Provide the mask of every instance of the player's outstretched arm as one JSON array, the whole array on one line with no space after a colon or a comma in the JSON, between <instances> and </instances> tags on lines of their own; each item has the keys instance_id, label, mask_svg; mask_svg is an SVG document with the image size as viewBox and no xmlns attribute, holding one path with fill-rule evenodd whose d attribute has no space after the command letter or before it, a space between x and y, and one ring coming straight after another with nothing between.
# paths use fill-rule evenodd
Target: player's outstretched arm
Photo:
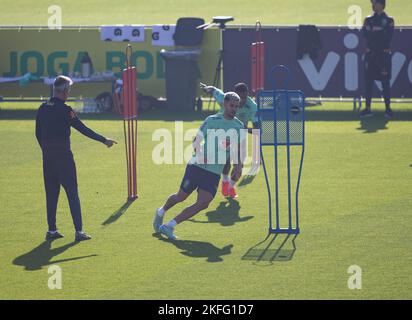
<instances>
[{"instance_id":1,"label":"player's outstretched arm","mask_svg":"<svg viewBox=\"0 0 412 320\"><path fill-rule=\"evenodd\" d=\"M213 94L216 89L214 86L207 86L206 84L202 83L200 83L200 87L205 93L209 94Z\"/></svg>"},{"instance_id":2,"label":"player's outstretched arm","mask_svg":"<svg viewBox=\"0 0 412 320\"><path fill-rule=\"evenodd\" d=\"M107 147L111 148L114 144L118 144L115 140L103 137L102 135L98 134L91 129L89 128L80 120L72 109L70 109L70 113L69 117L70 125L84 135L94 140L104 143Z\"/></svg>"}]
</instances>

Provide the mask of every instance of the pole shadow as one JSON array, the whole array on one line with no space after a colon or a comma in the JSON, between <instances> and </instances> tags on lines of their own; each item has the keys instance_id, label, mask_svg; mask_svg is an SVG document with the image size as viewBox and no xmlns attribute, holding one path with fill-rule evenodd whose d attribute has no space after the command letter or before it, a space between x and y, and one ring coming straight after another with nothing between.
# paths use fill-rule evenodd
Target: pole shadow
<instances>
[{"instance_id":1,"label":"pole shadow","mask_svg":"<svg viewBox=\"0 0 412 320\"><path fill-rule=\"evenodd\" d=\"M356 129L364 132L362 133L375 133L381 130L386 130L388 129L387 124L390 121L379 114L369 118L361 118L360 121L360 127Z\"/></svg>"},{"instance_id":2,"label":"pole shadow","mask_svg":"<svg viewBox=\"0 0 412 320\"><path fill-rule=\"evenodd\" d=\"M79 243L75 241L62 246L57 248L51 248L52 241L45 241L30 251L26 253L15 258L12 263L17 266L23 266L25 270L30 271L40 270L43 266L70 261L72 261L90 257L97 256L96 254L63 259L50 261L55 257L61 254L70 248L74 246Z\"/></svg>"},{"instance_id":3,"label":"pole shadow","mask_svg":"<svg viewBox=\"0 0 412 320\"><path fill-rule=\"evenodd\" d=\"M274 234L269 234L264 240L253 246L246 252L242 258L242 260L246 260L260 262L268 262L272 263L275 261L288 261L292 260L296 250L296 246L295 241L298 235L281 234L283 235Z\"/></svg>"},{"instance_id":4,"label":"pole shadow","mask_svg":"<svg viewBox=\"0 0 412 320\"><path fill-rule=\"evenodd\" d=\"M243 222L247 221L253 218L255 216L250 216L240 217L240 206L238 201L229 197L226 201L222 201L214 211L210 211L205 214L208 220L209 221L203 221L192 219L187 220L194 223L217 223L221 225L226 227L228 226L232 226L236 223Z\"/></svg>"},{"instance_id":5,"label":"pole shadow","mask_svg":"<svg viewBox=\"0 0 412 320\"><path fill-rule=\"evenodd\" d=\"M127 200L125 203L108 218L101 224L104 225L108 225L113 223L119 219L127 210L129 207L134 201L135 200Z\"/></svg>"},{"instance_id":6,"label":"pole shadow","mask_svg":"<svg viewBox=\"0 0 412 320\"><path fill-rule=\"evenodd\" d=\"M153 234L153 236L157 238L161 241L169 243L174 245L177 249L181 250L181 254L188 257L197 258L206 258L206 261L212 263L219 262L223 262L223 256L230 255L233 247L233 243L222 248L219 248L212 244L213 243L199 241L189 240L172 240L163 238L160 234Z\"/></svg>"},{"instance_id":7,"label":"pole shadow","mask_svg":"<svg viewBox=\"0 0 412 320\"><path fill-rule=\"evenodd\" d=\"M195 121L203 121L206 117L217 112L214 111L190 112L186 111L182 112L173 110L163 109L156 109L149 112L141 113L139 117L139 121L146 121L161 120L169 122L172 122L177 120L190 122ZM351 109L346 110L307 110L305 117L307 121L335 121L355 121L359 119L359 114ZM0 120L31 120L35 119L37 110L21 108L17 109L9 109L0 109ZM123 121L122 117L116 114L110 113L101 113L95 114L89 113L85 113L80 115L81 120ZM408 110L399 110L398 112L395 108L395 117L390 121L412 121L412 111Z\"/></svg>"}]
</instances>

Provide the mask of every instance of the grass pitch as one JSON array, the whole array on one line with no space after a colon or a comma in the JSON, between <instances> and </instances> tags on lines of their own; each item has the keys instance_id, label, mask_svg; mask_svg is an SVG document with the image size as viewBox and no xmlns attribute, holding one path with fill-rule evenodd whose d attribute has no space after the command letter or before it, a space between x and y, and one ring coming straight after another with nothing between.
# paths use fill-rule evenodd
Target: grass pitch
<instances>
[{"instance_id":1,"label":"grass pitch","mask_svg":"<svg viewBox=\"0 0 412 320\"><path fill-rule=\"evenodd\" d=\"M242 0L232 1L208 0L207 2L187 0L153 0L149 2L141 0L132 2L125 0L112 1L86 0L81 1L63 0L51 2L47 0L39 0L35 2L27 0L2 0L0 19L2 25L46 25L49 18L48 7L52 5L59 5L62 10L62 21L63 25L141 24L151 25L156 24L174 24L179 17L187 16L203 17L208 22L212 16L229 15L236 17L232 24L254 24L258 19L265 25L295 24L346 25L349 17L348 8L355 5L362 9L362 17L368 16L371 12L370 0L335 0L331 1L317 0L295 0L288 2L277 0L258 0L252 1ZM411 25L410 13L412 9L412 2L408 0L387 1L387 12L395 17L397 25Z\"/></svg>"},{"instance_id":2,"label":"grass pitch","mask_svg":"<svg viewBox=\"0 0 412 320\"><path fill-rule=\"evenodd\" d=\"M76 161L85 230L95 237L91 241L78 244L73 243L74 234L65 193L61 193L58 210L58 226L67 237L49 244L42 240L46 230L45 199L41 167L41 155L34 136L34 104L14 104L0 103L0 201L1 205L0 226L0 299L101 299L105 298L160 299L228 299L343 298L356 299L412 298L412 257L410 253L412 242L412 151L410 147L412 111L411 105L394 105L396 120L386 123L383 119L382 106L375 118L359 121L350 104L330 104L308 109L306 157L303 170L300 205L302 233L295 239L282 237L265 239L267 232L267 201L262 171L250 184L239 189L239 201L227 201L218 194L209 209L195 217L196 222L185 222L176 230L182 240L175 243L160 240L152 235L152 218L155 208L163 203L167 196L177 189L184 171L184 165L154 165L152 159L152 133L158 127L174 130L174 122L158 115L142 115L139 125L138 168L140 198L129 206L125 201L126 185L122 122L115 117L98 115L82 117L88 126L105 135L119 140L120 144L111 150L73 131L72 146ZM234 15L236 24L254 24L257 19L264 24L347 24L349 5L360 5L364 16L371 12L369 1L309 1L298 0L288 3L273 0L268 8L268 1L214 1L203 2L185 1L136 1L131 9L130 1L118 0L115 5L110 1L55 1L62 9L63 25L138 24L174 23L180 16L200 16L208 20L215 15ZM0 15L1 25L47 25L49 1L3 0ZM394 16L398 25L411 25L412 2L406 0L388 1L387 13ZM63 290L48 289L48 267L55 264L62 268ZM349 290L347 270L352 264L362 267L362 290ZM197 128L203 116L184 115L184 129ZM180 205L170 211L167 218L174 216L184 205Z\"/></svg>"},{"instance_id":3,"label":"grass pitch","mask_svg":"<svg viewBox=\"0 0 412 320\"><path fill-rule=\"evenodd\" d=\"M153 165L151 152L156 143L151 140L154 129L161 127L174 131L174 121L155 120L160 114L143 114L139 123L138 168L139 199L130 205L125 203L126 185L122 121L113 116L95 115L82 116L88 126L119 141L119 145L109 149L72 131L72 146L77 166L85 229L94 237L91 241L75 244L72 224L65 193L61 193L58 210L58 226L67 237L48 244L42 240L46 230L45 199L41 167L41 155L34 136L34 112L35 104L22 105L2 103L0 114L0 146L1 150L0 201L2 205L0 219L1 251L0 298L23 299L131 298L142 299L210 299L361 298L412 298L412 259L410 252L412 241L412 149L407 147L412 135L412 107L395 105L396 120L385 122L381 105L374 118L360 121L349 104L329 104L308 109L306 157L303 170L300 205L302 233L295 239L282 237L265 239L267 232L267 201L263 173L259 173L253 182L239 189L239 199L227 202L219 193L206 211L178 227L177 233L182 239L174 244L152 236L152 218L155 208L162 204L168 195L177 189L184 171L184 165ZM347 268L358 264L363 270L362 290L349 290ZM55 264L62 268L63 290L48 289L48 267ZM198 127L206 114L183 116L185 129ZM180 205L168 212L167 218L173 217L185 205Z\"/></svg>"}]
</instances>

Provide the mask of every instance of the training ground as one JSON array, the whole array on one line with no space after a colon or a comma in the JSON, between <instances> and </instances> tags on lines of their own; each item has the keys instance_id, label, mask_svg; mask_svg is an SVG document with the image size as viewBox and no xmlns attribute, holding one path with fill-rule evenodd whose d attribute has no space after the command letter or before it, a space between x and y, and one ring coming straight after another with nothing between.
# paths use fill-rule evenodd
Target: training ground
<instances>
[{"instance_id":1,"label":"training ground","mask_svg":"<svg viewBox=\"0 0 412 320\"><path fill-rule=\"evenodd\" d=\"M0 276L1 298L46 299L72 298L209 299L360 298L411 298L412 203L411 198L412 150L408 145L412 135L412 108L395 104L396 120L385 123L381 105L374 118L360 121L349 104L329 104L308 109L306 156L302 179L300 205L302 233L294 240L281 235L270 244L271 238L249 251L255 245L264 240L267 234L267 199L263 172L259 173L253 182L239 189L239 200L227 201L219 193L208 209L194 218L196 222L186 221L176 230L182 241L172 243L152 236L152 219L154 211L179 185L185 165L153 165L151 151L156 143L152 141L152 131L160 126L174 131L174 121L150 119L160 115L142 115L139 123L138 172L139 199L127 207L126 196L122 121L115 116L92 115L82 116L86 123L97 131L119 140L120 144L111 149L90 140L73 131L72 146L77 164L80 194L84 215L85 230L93 235L93 240L77 244L73 243L73 228L65 195L62 189L57 215L59 228L67 237L50 244L42 240L46 230L44 190L41 167L41 154L34 136L34 109L37 104L24 104L26 111L16 104L4 103L0 112L1 192L2 213L0 217L2 271ZM48 289L48 266L56 264L62 268L63 290ZM362 290L349 290L347 270L352 264L362 267ZM185 129L198 127L205 115L183 116ZM169 218L180 211L181 205L169 211Z\"/></svg>"},{"instance_id":2,"label":"training ground","mask_svg":"<svg viewBox=\"0 0 412 320\"><path fill-rule=\"evenodd\" d=\"M110 150L72 130L72 147L76 162L85 230L94 237L91 241L76 244L67 201L62 189L57 214L59 230L67 237L50 243L43 241L46 228L45 197L41 165L41 153L34 135L35 103L0 103L0 204L0 299L412 299L412 147L412 104L393 104L396 118L388 123L383 119L383 104L375 105L375 118L360 120L349 103L329 103L307 109L306 138L306 151L301 184L300 202L301 234L295 238L283 236L267 239L267 197L263 171L259 173L253 182L239 189L239 199L230 201L218 194L208 209L178 227L177 234L181 240L173 243L153 236L152 221L155 208L162 205L167 196L178 189L184 170L184 165L155 165L152 160L152 149L158 142L152 142L153 131L158 128L174 129L174 118L157 112L143 114L139 120L138 167L138 199L129 206L126 202L126 174L122 121L115 115L85 115L80 118L94 130L120 142ZM234 15L239 23L253 24L258 18L265 22L296 24L301 22L325 24L346 23L346 9L353 1L317 1L326 7L320 11L312 2L307 12L302 9L304 1L297 1L278 10L262 10L264 1L245 2L245 6L211 1L211 6L196 2L186 14L207 17L227 12ZM135 23L134 16L121 5L127 1L119 1L119 10L101 11L104 6L86 0L77 5L62 1L67 14L64 24L90 24ZM1 24L45 24L48 2L40 1L32 11L32 1L2 1ZM145 8L142 23L173 23L184 5L182 0L166 14L160 1L151 1L154 6ZM405 0L387 10L403 24L412 24L406 14L411 12L411 4ZM362 268L362 290L348 289L348 267L356 265ZM62 270L62 290L50 290L48 267L57 264ZM197 128L208 114L181 115L185 129ZM168 212L171 218L185 206L180 204ZM81 12L95 10L88 20L83 19ZM369 10L368 1L362 1L362 8Z\"/></svg>"}]
</instances>

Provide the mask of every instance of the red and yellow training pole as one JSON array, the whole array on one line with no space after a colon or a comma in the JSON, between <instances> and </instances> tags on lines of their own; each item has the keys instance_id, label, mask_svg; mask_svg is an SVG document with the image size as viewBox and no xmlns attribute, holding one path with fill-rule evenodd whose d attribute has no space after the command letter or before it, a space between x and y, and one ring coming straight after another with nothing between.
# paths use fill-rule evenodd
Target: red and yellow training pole
<instances>
[{"instance_id":1,"label":"red and yellow training pole","mask_svg":"<svg viewBox=\"0 0 412 320\"><path fill-rule=\"evenodd\" d=\"M122 74L123 86L123 114L124 134L126 154L128 196L128 200L132 201L138 198L137 193L137 183L136 178L137 162L136 164L137 156L137 115L138 111L136 91L136 81L137 75L136 68L130 65L130 60L132 53L132 48L129 44L126 49L126 69L124 69Z\"/></svg>"},{"instance_id":2,"label":"red and yellow training pole","mask_svg":"<svg viewBox=\"0 0 412 320\"><path fill-rule=\"evenodd\" d=\"M257 97L259 91L264 90L265 64L265 45L262 39L262 27L260 21L257 21L255 26L256 34L255 42L251 44L251 73L252 77L251 82L251 87L253 94ZM260 150L259 135L253 135L252 146L252 171L256 173L260 165Z\"/></svg>"},{"instance_id":3,"label":"red and yellow training pole","mask_svg":"<svg viewBox=\"0 0 412 320\"><path fill-rule=\"evenodd\" d=\"M254 94L257 95L259 91L264 89L264 71L265 45L262 39L262 29L260 21L256 21L256 42L252 43L251 48L251 69L252 67L251 73L252 77L251 82L251 88Z\"/></svg>"}]
</instances>

